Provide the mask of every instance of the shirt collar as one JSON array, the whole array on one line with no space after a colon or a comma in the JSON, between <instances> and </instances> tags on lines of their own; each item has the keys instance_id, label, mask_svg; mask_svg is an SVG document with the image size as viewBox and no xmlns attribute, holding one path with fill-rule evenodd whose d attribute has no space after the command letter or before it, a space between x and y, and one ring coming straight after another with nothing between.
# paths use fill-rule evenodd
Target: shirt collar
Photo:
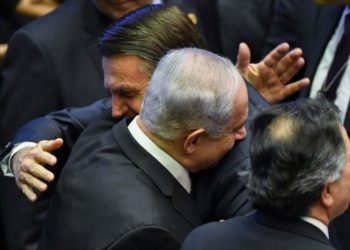
<instances>
[{"instance_id":1,"label":"shirt collar","mask_svg":"<svg viewBox=\"0 0 350 250\"><path fill-rule=\"evenodd\" d=\"M189 194L191 190L191 180L188 171L169 155L160 148L150 139L146 135L139 127L136 121L139 116L136 116L133 120L129 125L128 128L132 136L140 145L142 147L157 160L166 168Z\"/></svg>"},{"instance_id":2,"label":"shirt collar","mask_svg":"<svg viewBox=\"0 0 350 250\"><path fill-rule=\"evenodd\" d=\"M301 217L302 220L313 225L319 229L325 234L327 238L329 238L329 234L328 227L320 221L314 218L309 217L305 216Z\"/></svg>"}]
</instances>

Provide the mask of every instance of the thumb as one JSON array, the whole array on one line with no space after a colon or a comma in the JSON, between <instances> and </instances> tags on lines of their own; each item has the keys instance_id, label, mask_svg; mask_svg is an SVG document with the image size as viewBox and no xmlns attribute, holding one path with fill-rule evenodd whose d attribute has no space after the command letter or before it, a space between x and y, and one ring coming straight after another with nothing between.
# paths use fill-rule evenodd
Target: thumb
<instances>
[{"instance_id":1,"label":"thumb","mask_svg":"<svg viewBox=\"0 0 350 250\"><path fill-rule=\"evenodd\" d=\"M42 149L43 151L50 152L55 151L62 147L63 143L63 139L59 138L58 138L54 140L44 140L39 142L38 144Z\"/></svg>"},{"instance_id":2,"label":"thumb","mask_svg":"<svg viewBox=\"0 0 350 250\"><path fill-rule=\"evenodd\" d=\"M249 66L251 57L250 50L247 44L245 43L240 43L237 58L236 67L239 71L242 74L248 67Z\"/></svg>"}]
</instances>

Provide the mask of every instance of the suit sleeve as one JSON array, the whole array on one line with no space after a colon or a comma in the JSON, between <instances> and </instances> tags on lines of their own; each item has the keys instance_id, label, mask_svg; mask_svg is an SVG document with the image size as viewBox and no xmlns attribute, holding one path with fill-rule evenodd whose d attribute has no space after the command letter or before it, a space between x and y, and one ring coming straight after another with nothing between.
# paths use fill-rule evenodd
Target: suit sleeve
<instances>
[{"instance_id":1,"label":"suit sleeve","mask_svg":"<svg viewBox=\"0 0 350 250\"><path fill-rule=\"evenodd\" d=\"M54 83L55 78L50 61L44 48L25 30L21 30L16 32L10 41L8 50L3 67L3 79L0 94L0 112L1 116L0 125L0 144L3 145L13 137L16 131L28 121L34 118L48 113L56 109L59 104L56 97L59 92Z\"/></svg>"},{"instance_id":2,"label":"suit sleeve","mask_svg":"<svg viewBox=\"0 0 350 250\"><path fill-rule=\"evenodd\" d=\"M147 226L140 228L136 229L129 232L124 235L112 244L105 249L112 250L122 250L126 249L141 250L157 249L178 250L180 249L181 243L171 232L166 229L162 227L154 226Z\"/></svg>"},{"instance_id":3,"label":"suit sleeve","mask_svg":"<svg viewBox=\"0 0 350 250\"><path fill-rule=\"evenodd\" d=\"M90 122L98 117L111 108L111 102L109 97L98 101L88 106L80 108L69 108L59 111L53 112L43 117L38 118L31 121L21 128L16 134L13 140L13 143L19 143L25 141L30 141L37 142L41 140L45 140L58 138L62 138L65 142L65 144L73 145L83 130L88 126Z\"/></svg>"},{"instance_id":4,"label":"suit sleeve","mask_svg":"<svg viewBox=\"0 0 350 250\"><path fill-rule=\"evenodd\" d=\"M62 138L64 142L63 147L54 152L54 153L59 160L55 167L51 167L47 166L51 171L57 175L60 173L76 141L85 128L94 120L107 113L110 113L110 109L111 105L110 98L106 98L98 101L91 105L81 108L72 108L50 113L49 115L39 118L33 120L20 129L13 140L13 144L19 143L25 141L38 142L41 140L48 140L58 138Z\"/></svg>"}]
</instances>

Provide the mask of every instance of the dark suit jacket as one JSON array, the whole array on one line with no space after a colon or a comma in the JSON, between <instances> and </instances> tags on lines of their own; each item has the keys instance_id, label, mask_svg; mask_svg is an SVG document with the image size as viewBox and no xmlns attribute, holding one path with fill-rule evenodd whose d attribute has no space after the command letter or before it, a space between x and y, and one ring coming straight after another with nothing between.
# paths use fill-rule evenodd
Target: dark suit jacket
<instances>
[{"instance_id":1,"label":"dark suit jacket","mask_svg":"<svg viewBox=\"0 0 350 250\"><path fill-rule=\"evenodd\" d=\"M194 202L191 197L165 168L136 142L130 134L127 128L127 121L123 120L109 129L114 122L109 112L105 118L91 123L78 140L62 173L48 213L47 222L38 249L70 249L75 250L82 249L86 250L93 249L179 249L182 242L187 234L196 226L200 224L199 215L195 208Z\"/></svg>"},{"instance_id":2,"label":"dark suit jacket","mask_svg":"<svg viewBox=\"0 0 350 250\"><path fill-rule=\"evenodd\" d=\"M0 112L2 116L0 123L0 141L2 145L10 140L18 129L28 121L34 118L62 108L73 106L84 106L103 97L109 96L108 91L104 88L100 54L97 45L97 39L111 21L101 14L93 5L91 0L68 0L52 13L29 24L16 32L10 41L7 55L4 62L2 87L0 91Z\"/></svg>"},{"instance_id":3,"label":"dark suit jacket","mask_svg":"<svg viewBox=\"0 0 350 250\"><path fill-rule=\"evenodd\" d=\"M228 250L230 249L241 250L253 249L266 250L330 250L334 249L327 238L321 230L310 224L299 219L284 219L262 212L257 212L247 217L235 218L222 222L216 222L201 226L192 232L188 237L183 245L182 250Z\"/></svg>"},{"instance_id":4,"label":"dark suit jacket","mask_svg":"<svg viewBox=\"0 0 350 250\"><path fill-rule=\"evenodd\" d=\"M244 214L251 209L251 205L248 199L244 184L240 179L237 173L249 163L249 120L245 126L248 131L246 140L237 142L232 151L227 154L216 168L208 170L193 177L193 182L196 201L200 210L201 218L206 222L220 219L224 219ZM62 150L58 152L58 165L50 169L55 173L57 179L74 144L80 134L88 125L92 120L98 120L100 115L106 110L109 112L111 106L110 99L104 99L90 106L83 108L62 110L34 120L20 130L17 134L13 142L15 143L23 141L39 141L45 139L52 139L58 137L62 137L65 142ZM5 224L9 233L21 232L21 241L17 241L16 246L26 247L30 249L35 246L41 232L43 219L45 218L48 204L55 188L55 183L49 185L49 190L43 194L39 194L38 202L32 203L25 198L21 192L15 186L13 180L10 180L13 188L5 193L12 197L16 199L9 199L4 205L10 213L5 214L4 219ZM255 91L251 85L247 85L249 97L249 119L252 117L256 111L268 105L261 96Z\"/></svg>"},{"instance_id":5,"label":"dark suit jacket","mask_svg":"<svg viewBox=\"0 0 350 250\"><path fill-rule=\"evenodd\" d=\"M337 26L343 10L344 6L340 5L320 6L314 4L312 0L280 0L276 2L275 10L275 14L271 25L271 29L267 39L266 53L278 44L282 42L288 42L292 48L299 47L303 50L303 56L305 59L306 63L304 68L298 76L313 78L320 60L327 45ZM310 88L306 88L302 91L301 91L299 96L304 97L309 95Z\"/></svg>"},{"instance_id":6,"label":"dark suit jacket","mask_svg":"<svg viewBox=\"0 0 350 250\"><path fill-rule=\"evenodd\" d=\"M207 42L209 49L217 53L222 54L229 58L234 62L236 61L239 43L242 42L246 42L250 46L252 58L252 62L257 62L260 58L262 53L263 47L270 25L272 14L274 0L202 0L193 0L198 13L199 19L201 21L200 26L202 26L203 32L202 32Z\"/></svg>"},{"instance_id":7,"label":"dark suit jacket","mask_svg":"<svg viewBox=\"0 0 350 250\"><path fill-rule=\"evenodd\" d=\"M324 51L336 28L342 13L344 9L344 5L319 6L314 4L312 0L279 0L276 5L275 14L267 42L267 52L280 42L289 42L292 47L300 47L303 51L303 55L306 61L306 65L298 77L309 77L312 81ZM348 236L348 226L350 222L350 210L348 209L345 213L334 222L338 237L343 249L350 249L350 239ZM350 109L348 109L344 125L349 135L350 132ZM308 97L311 87L304 89L294 97Z\"/></svg>"},{"instance_id":8,"label":"dark suit jacket","mask_svg":"<svg viewBox=\"0 0 350 250\"><path fill-rule=\"evenodd\" d=\"M39 199L34 203L29 201L17 187L15 184L14 179L1 176L0 186L1 194L1 218L3 225L8 249L15 250L33 250L37 248L37 243L40 237L43 221L45 218L48 205L56 186L56 182L74 144L81 133L89 123L100 117L101 113L107 110L111 113L111 106L110 97L99 101L93 105L82 108L71 109L67 109L53 113L44 117L33 120L19 131L13 141L15 143L23 141L38 141L46 139L53 139L59 137L64 138L64 147L55 153L58 159L57 166L49 168L56 176L54 182L48 186L47 192L43 193L37 193Z\"/></svg>"}]
</instances>

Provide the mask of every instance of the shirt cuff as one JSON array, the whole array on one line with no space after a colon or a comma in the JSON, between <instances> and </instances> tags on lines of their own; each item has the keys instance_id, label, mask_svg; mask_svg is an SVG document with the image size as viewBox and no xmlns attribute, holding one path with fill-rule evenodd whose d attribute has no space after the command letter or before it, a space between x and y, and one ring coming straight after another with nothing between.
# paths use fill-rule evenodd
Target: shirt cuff
<instances>
[{"instance_id":1,"label":"shirt cuff","mask_svg":"<svg viewBox=\"0 0 350 250\"><path fill-rule=\"evenodd\" d=\"M25 148L30 147L34 147L38 144L37 143L31 142L21 142L23 143L16 144L8 154L4 156L0 163L1 164L1 168L3 172L4 176L10 177L14 177L11 165L12 159L16 153Z\"/></svg>"}]
</instances>

